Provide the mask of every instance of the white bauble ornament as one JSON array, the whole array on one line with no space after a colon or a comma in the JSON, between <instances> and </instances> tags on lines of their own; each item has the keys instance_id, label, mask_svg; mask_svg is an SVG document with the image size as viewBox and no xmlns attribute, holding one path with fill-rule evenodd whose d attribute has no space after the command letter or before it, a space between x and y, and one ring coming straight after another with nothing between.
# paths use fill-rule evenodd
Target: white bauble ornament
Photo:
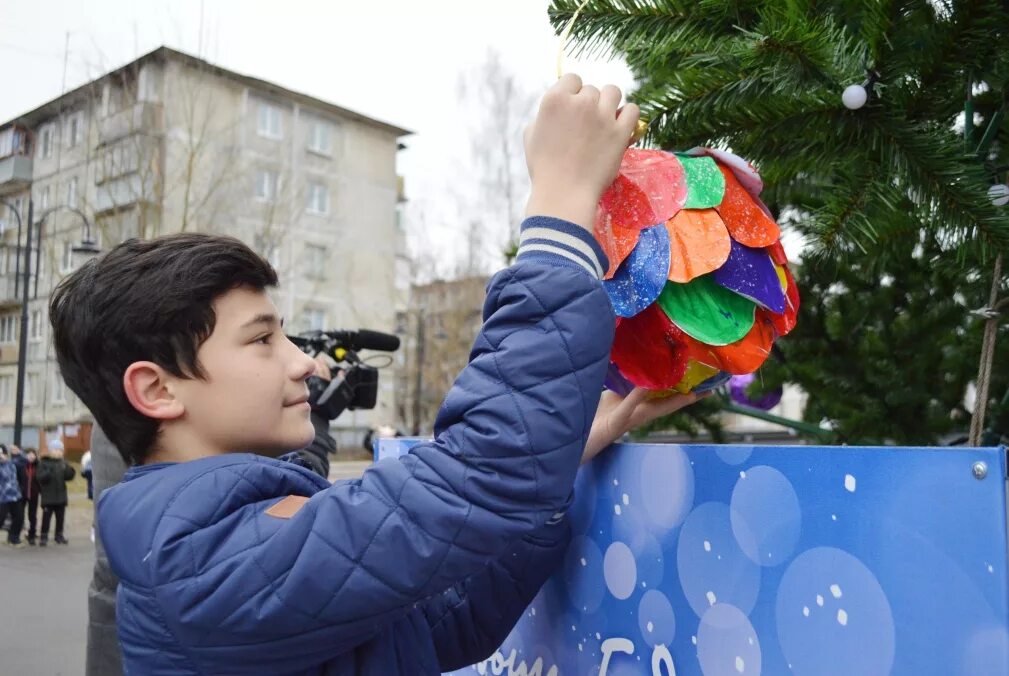
<instances>
[{"instance_id":1,"label":"white bauble ornament","mask_svg":"<svg viewBox=\"0 0 1009 676\"><path fill-rule=\"evenodd\" d=\"M864 106L867 101L868 94L864 86L860 84L852 84L845 88L842 95L842 101L845 107L852 110L857 110Z\"/></svg>"},{"instance_id":2,"label":"white bauble ornament","mask_svg":"<svg viewBox=\"0 0 1009 676\"><path fill-rule=\"evenodd\" d=\"M1009 203L1009 185L1003 184L996 184L989 187L987 194L993 205L998 206L1004 206Z\"/></svg>"}]
</instances>

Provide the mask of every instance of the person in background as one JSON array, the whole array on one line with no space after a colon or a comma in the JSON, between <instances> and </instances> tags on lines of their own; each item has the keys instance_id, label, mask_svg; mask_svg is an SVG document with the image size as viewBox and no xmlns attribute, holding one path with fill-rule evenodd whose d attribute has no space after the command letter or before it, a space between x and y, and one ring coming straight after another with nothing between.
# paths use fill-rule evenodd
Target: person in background
<instances>
[{"instance_id":1,"label":"person in background","mask_svg":"<svg viewBox=\"0 0 1009 676\"><path fill-rule=\"evenodd\" d=\"M87 495L88 499L93 501L93 481L92 460L91 451L89 450L83 454L81 462L81 476L86 479L87 485Z\"/></svg>"},{"instance_id":2,"label":"person in background","mask_svg":"<svg viewBox=\"0 0 1009 676\"><path fill-rule=\"evenodd\" d=\"M63 458L63 446L61 442L57 441L52 443L48 454L40 462L38 474L41 487L41 501L43 509L41 536L39 542L39 546L46 546L48 542L48 535L51 521L54 514L56 520L54 541L58 544L67 545L68 541L64 536L64 522L65 512L68 501L66 483L74 478L76 472Z\"/></svg>"},{"instance_id":3,"label":"person in background","mask_svg":"<svg viewBox=\"0 0 1009 676\"><path fill-rule=\"evenodd\" d=\"M82 455L81 466L81 475L86 479L87 485L87 496L90 501L94 501L93 492L93 482L92 459L91 451L89 450ZM95 541L95 528L93 522L90 529L90 539L93 544Z\"/></svg>"},{"instance_id":4,"label":"person in background","mask_svg":"<svg viewBox=\"0 0 1009 676\"><path fill-rule=\"evenodd\" d=\"M25 461L23 475L21 482L21 498L24 515L24 521L28 523L27 543L32 546L36 545L38 518L38 512L41 488L38 479L38 455L35 448L27 448L23 455Z\"/></svg>"},{"instance_id":5,"label":"person in background","mask_svg":"<svg viewBox=\"0 0 1009 676\"><path fill-rule=\"evenodd\" d=\"M8 448L4 445L0 445L0 523L4 523L9 513L11 517L11 525L8 531L7 543L14 547L22 547L20 536L22 526L21 507L21 497L18 473L18 467L11 458Z\"/></svg>"}]
</instances>

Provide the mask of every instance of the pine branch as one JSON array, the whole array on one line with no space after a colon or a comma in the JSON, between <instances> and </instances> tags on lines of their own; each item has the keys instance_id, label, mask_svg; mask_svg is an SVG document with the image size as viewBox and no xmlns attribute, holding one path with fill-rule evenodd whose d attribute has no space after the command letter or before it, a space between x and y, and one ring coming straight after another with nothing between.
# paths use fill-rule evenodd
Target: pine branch
<instances>
[{"instance_id":1,"label":"pine branch","mask_svg":"<svg viewBox=\"0 0 1009 676\"><path fill-rule=\"evenodd\" d=\"M962 143L948 131L889 117L871 118L873 126L873 140L882 161L896 179L902 181L915 203L931 214L956 238L965 243L976 238L983 259L992 250L1005 250L1009 243L1009 218L994 207L987 197L987 178L981 164L962 154Z\"/></svg>"}]
</instances>

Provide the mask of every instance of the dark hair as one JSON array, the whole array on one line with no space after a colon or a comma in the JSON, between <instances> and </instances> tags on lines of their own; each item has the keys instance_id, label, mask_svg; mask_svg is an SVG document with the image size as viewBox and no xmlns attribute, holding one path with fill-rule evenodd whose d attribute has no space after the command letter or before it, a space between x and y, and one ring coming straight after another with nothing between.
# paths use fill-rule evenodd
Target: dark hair
<instances>
[{"instance_id":1,"label":"dark hair","mask_svg":"<svg viewBox=\"0 0 1009 676\"><path fill-rule=\"evenodd\" d=\"M177 377L202 378L204 374L197 358L197 350L212 333L216 319L212 305L217 298L232 289L245 285L260 290L277 285L277 274L265 260L240 241L231 237L191 233L165 236L149 240L130 239L84 265L59 283L50 300L50 315L58 364L67 386L83 401L128 465L142 463L157 437L160 422L138 412L128 401L121 381L127 368L136 361L152 361Z\"/></svg>"}]
</instances>

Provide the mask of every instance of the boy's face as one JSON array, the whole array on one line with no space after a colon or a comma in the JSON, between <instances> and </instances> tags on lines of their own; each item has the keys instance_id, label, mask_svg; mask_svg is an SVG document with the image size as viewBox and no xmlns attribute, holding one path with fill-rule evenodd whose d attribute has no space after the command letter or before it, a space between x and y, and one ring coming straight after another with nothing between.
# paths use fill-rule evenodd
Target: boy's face
<instances>
[{"instance_id":1,"label":"boy's face","mask_svg":"<svg viewBox=\"0 0 1009 676\"><path fill-rule=\"evenodd\" d=\"M216 317L213 332L199 349L197 355L206 378L176 381L176 390L185 408L183 423L189 427L189 436L207 447L222 452L253 452L274 455L304 447L314 438L314 429L311 423L306 380L315 371L315 362L286 338L277 309L265 292L239 286L221 296L212 304Z\"/></svg>"}]
</instances>

